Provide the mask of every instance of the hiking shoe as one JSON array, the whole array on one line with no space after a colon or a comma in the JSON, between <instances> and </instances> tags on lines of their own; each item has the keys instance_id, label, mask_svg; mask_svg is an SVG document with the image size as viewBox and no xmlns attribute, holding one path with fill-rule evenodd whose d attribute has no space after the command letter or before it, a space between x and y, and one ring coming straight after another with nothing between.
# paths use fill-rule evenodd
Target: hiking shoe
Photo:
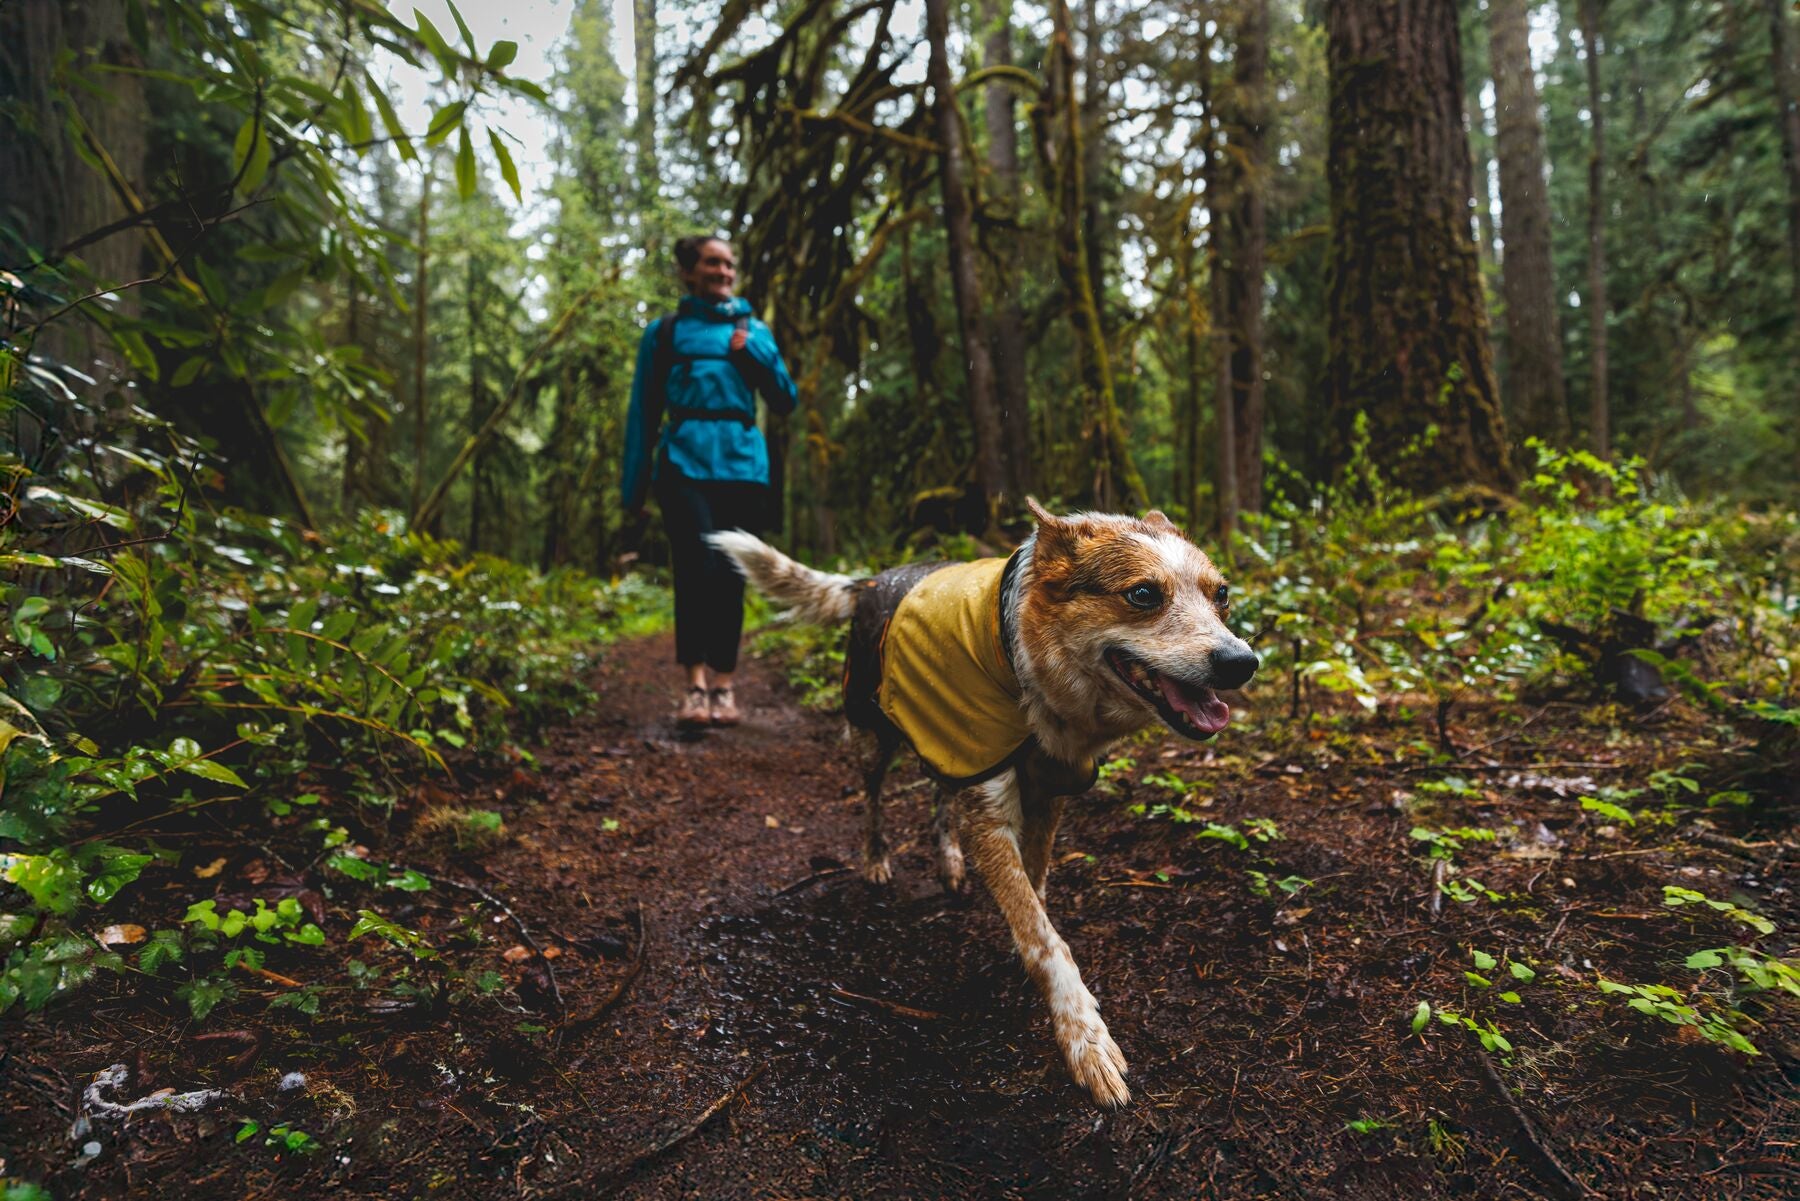
<instances>
[{"instance_id":1,"label":"hiking shoe","mask_svg":"<svg viewBox=\"0 0 1800 1201\"><path fill-rule=\"evenodd\" d=\"M678 726L689 729L705 727L709 722L708 701L707 689L700 687L692 687L687 689L677 711L676 722Z\"/></svg>"},{"instance_id":2,"label":"hiking shoe","mask_svg":"<svg viewBox=\"0 0 1800 1201\"><path fill-rule=\"evenodd\" d=\"M710 689L710 720L714 726L734 726L740 723L741 713L735 701L732 687Z\"/></svg>"}]
</instances>

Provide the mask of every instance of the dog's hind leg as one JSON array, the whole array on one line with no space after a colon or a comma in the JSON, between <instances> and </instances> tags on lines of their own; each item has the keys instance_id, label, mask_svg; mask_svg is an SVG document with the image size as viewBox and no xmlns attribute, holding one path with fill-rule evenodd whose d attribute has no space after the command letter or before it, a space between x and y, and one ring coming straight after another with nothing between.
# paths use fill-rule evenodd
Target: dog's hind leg
<instances>
[{"instance_id":1,"label":"dog's hind leg","mask_svg":"<svg viewBox=\"0 0 1800 1201\"><path fill-rule=\"evenodd\" d=\"M945 890L951 893L961 893L965 882L965 861L959 838L960 815L957 802L957 794L939 785L936 789L933 828L938 874Z\"/></svg>"},{"instance_id":2,"label":"dog's hind leg","mask_svg":"<svg viewBox=\"0 0 1800 1201\"><path fill-rule=\"evenodd\" d=\"M886 884L891 880L892 870L883 829L881 802L881 790L885 776L898 747L897 739L873 731L851 726L850 737L853 754L862 774L865 794L865 817L862 872L868 881L875 884Z\"/></svg>"},{"instance_id":3,"label":"dog's hind leg","mask_svg":"<svg viewBox=\"0 0 1800 1201\"><path fill-rule=\"evenodd\" d=\"M1026 969L1049 1004L1055 1036L1072 1076L1103 1107L1121 1106L1131 1097L1123 1079L1128 1066L1100 1015L1096 1000L1082 981L1069 948L1051 924L1020 854L1020 833L1026 821L1016 773L1010 771L980 786L965 818L968 855L1002 910ZM1044 805L1044 798L1033 798L1031 805Z\"/></svg>"}]
</instances>

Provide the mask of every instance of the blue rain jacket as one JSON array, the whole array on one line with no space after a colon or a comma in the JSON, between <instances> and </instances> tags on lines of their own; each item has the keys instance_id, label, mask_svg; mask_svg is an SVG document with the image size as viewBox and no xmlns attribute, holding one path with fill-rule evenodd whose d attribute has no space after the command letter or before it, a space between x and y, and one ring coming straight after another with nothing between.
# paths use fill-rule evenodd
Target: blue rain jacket
<instances>
[{"instance_id":1,"label":"blue rain jacket","mask_svg":"<svg viewBox=\"0 0 1800 1201\"><path fill-rule=\"evenodd\" d=\"M751 316L751 306L742 297L719 303L688 295L680 301L666 379L656 379L658 331L665 317L652 322L640 340L626 425L622 498L627 513L640 509L666 454L668 464L690 479L769 483L769 460L764 436L755 424L757 394L777 413L789 413L796 404L796 389L768 325ZM738 318L748 317L748 342L743 351L728 355L729 342ZM694 417L692 412L719 413L729 419Z\"/></svg>"}]
</instances>

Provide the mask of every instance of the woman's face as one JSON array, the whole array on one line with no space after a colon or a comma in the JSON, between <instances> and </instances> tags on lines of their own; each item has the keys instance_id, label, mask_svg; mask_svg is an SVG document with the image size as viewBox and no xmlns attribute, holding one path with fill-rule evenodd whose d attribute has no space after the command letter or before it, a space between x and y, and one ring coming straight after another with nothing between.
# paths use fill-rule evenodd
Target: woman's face
<instances>
[{"instance_id":1,"label":"woman's face","mask_svg":"<svg viewBox=\"0 0 1800 1201\"><path fill-rule=\"evenodd\" d=\"M736 270L735 256L729 245L717 239L711 239L700 245L698 261L692 268L680 270L679 274L689 293L705 300L722 301L731 299L734 293Z\"/></svg>"}]
</instances>

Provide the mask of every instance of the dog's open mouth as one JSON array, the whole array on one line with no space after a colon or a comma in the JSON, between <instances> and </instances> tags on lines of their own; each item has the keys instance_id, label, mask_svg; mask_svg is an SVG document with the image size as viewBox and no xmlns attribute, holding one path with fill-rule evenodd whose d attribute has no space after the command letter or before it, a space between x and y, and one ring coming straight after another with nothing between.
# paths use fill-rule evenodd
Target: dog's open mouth
<instances>
[{"instance_id":1,"label":"dog's open mouth","mask_svg":"<svg viewBox=\"0 0 1800 1201\"><path fill-rule=\"evenodd\" d=\"M1211 688L1193 684L1156 671L1140 660L1117 648L1109 648L1103 653L1107 663L1130 688L1153 706L1166 724L1174 731L1188 738L1199 740L1210 738L1227 726L1230 709Z\"/></svg>"}]
</instances>

